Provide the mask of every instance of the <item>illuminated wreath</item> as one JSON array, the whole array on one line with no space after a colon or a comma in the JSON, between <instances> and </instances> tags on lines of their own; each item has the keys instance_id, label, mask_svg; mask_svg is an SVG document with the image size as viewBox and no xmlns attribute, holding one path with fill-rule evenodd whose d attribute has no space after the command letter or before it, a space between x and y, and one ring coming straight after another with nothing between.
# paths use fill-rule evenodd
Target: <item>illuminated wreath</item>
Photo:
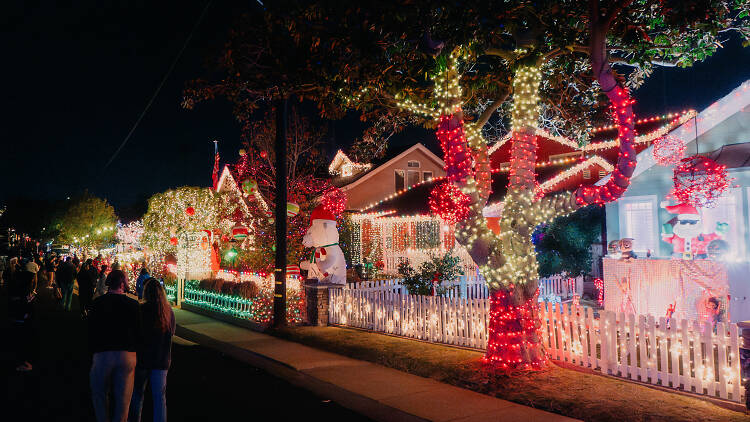
<instances>
[{"instance_id":1,"label":"illuminated wreath","mask_svg":"<svg viewBox=\"0 0 750 422\"><path fill-rule=\"evenodd\" d=\"M674 165L680 162L683 157L686 146L682 140L672 136L666 135L659 138L654 142L652 154L655 160L659 165L666 166Z\"/></svg>"},{"instance_id":2,"label":"illuminated wreath","mask_svg":"<svg viewBox=\"0 0 750 422\"><path fill-rule=\"evenodd\" d=\"M727 175L726 167L707 157L696 155L681 160L679 164L674 170L673 183L674 181L673 194L681 203L688 203L698 208L710 208L716 205L717 199L728 190L731 179Z\"/></svg>"},{"instance_id":3,"label":"illuminated wreath","mask_svg":"<svg viewBox=\"0 0 750 422\"><path fill-rule=\"evenodd\" d=\"M471 201L470 197L453 184L449 182L445 182L433 188L429 200L429 206L432 213L438 216L445 222L449 224L454 224L465 219L468 215Z\"/></svg>"}]
</instances>

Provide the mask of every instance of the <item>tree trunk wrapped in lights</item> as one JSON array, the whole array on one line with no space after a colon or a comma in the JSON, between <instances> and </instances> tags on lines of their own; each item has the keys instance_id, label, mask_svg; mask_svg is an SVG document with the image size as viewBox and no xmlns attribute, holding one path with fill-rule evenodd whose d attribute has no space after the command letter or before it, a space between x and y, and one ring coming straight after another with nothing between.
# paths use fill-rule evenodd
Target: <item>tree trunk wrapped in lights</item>
<instances>
[{"instance_id":1,"label":"tree trunk wrapped in lights","mask_svg":"<svg viewBox=\"0 0 750 422\"><path fill-rule=\"evenodd\" d=\"M499 236L489 229L482 213L490 193L490 175L487 148L476 126L464 120L461 108L456 56L452 55L453 64L435 78L439 110L437 135L444 153L448 180L460 188L471 200L466 218L458 223L456 240L465 247L479 268L491 291L490 302L489 340L485 360L498 368L506 370L534 370L543 368L547 361L540 331L541 324L538 301L538 266L531 234L538 225L568 214L583 206L609 202L618 199L628 186L635 164L632 100L627 91L618 85L604 54L604 35L607 28L594 22L591 49L592 64L601 87L610 100L620 143L617 165L608 182L602 186L584 186L571 193L565 193L538 198L535 184L539 89L542 76L538 65L524 65L517 68L514 75L510 173L508 189L504 202Z\"/></svg>"}]
</instances>

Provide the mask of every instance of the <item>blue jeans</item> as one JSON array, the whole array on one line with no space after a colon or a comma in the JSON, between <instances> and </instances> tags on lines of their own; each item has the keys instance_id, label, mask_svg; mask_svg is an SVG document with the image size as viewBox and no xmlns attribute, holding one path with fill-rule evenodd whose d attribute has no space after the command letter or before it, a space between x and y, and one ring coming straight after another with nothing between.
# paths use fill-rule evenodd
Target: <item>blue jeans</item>
<instances>
[{"instance_id":1,"label":"blue jeans","mask_svg":"<svg viewBox=\"0 0 750 422\"><path fill-rule=\"evenodd\" d=\"M136 353L124 351L107 351L94 353L90 376L90 383L95 415L98 422L125 422L127 417L133 389L134 374L136 363Z\"/></svg>"},{"instance_id":2,"label":"blue jeans","mask_svg":"<svg viewBox=\"0 0 750 422\"><path fill-rule=\"evenodd\" d=\"M62 297L62 301L61 306L62 304L63 309L69 311L71 308L72 298L74 289L74 285L72 284L62 285L61 287Z\"/></svg>"},{"instance_id":3,"label":"blue jeans","mask_svg":"<svg viewBox=\"0 0 750 422\"><path fill-rule=\"evenodd\" d=\"M167 374L168 370L153 370L136 368L135 379L132 398L130 404L128 419L129 422L140 422L146 386L146 381L150 382L153 402L153 422L166 422L167 418L166 393Z\"/></svg>"}]
</instances>

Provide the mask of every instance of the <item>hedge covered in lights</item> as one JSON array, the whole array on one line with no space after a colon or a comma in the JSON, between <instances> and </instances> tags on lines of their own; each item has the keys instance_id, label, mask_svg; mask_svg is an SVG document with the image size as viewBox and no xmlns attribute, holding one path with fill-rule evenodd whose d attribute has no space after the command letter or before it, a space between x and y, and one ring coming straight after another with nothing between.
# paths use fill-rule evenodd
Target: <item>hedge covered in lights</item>
<instances>
[{"instance_id":1,"label":"hedge covered in lights","mask_svg":"<svg viewBox=\"0 0 750 422\"><path fill-rule=\"evenodd\" d=\"M195 306L211 311L268 325L272 320L273 314L273 290L259 287L253 282L244 282L240 283L228 282L218 279L196 281L192 280L186 282L183 302ZM292 289L287 289L287 324L301 324L303 321L305 305L303 291ZM166 286L169 299L174 300L176 293L176 286Z\"/></svg>"}]
</instances>

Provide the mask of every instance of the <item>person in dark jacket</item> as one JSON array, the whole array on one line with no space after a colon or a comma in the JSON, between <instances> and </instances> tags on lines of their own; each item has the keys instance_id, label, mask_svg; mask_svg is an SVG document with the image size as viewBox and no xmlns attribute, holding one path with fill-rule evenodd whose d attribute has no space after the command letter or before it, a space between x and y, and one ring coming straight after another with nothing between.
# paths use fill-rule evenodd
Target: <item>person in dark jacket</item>
<instances>
[{"instance_id":1,"label":"person in dark jacket","mask_svg":"<svg viewBox=\"0 0 750 422\"><path fill-rule=\"evenodd\" d=\"M57 284L61 290L62 296L62 308L65 310L70 310L72 299L74 285L75 269L69 257L66 257L65 261L60 264L57 269L55 278L57 279Z\"/></svg>"},{"instance_id":2,"label":"person in dark jacket","mask_svg":"<svg viewBox=\"0 0 750 422\"><path fill-rule=\"evenodd\" d=\"M57 265L57 258L53 252L52 254L47 257L45 264L45 270L47 274L47 280L48 282L46 287L50 289L54 287L54 277Z\"/></svg>"},{"instance_id":3,"label":"person in dark jacket","mask_svg":"<svg viewBox=\"0 0 750 422\"><path fill-rule=\"evenodd\" d=\"M141 330L137 352L137 362L133 394L128 418L129 422L140 422L146 384L150 382L153 401L153 422L159 422L167 421L166 392L167 373L171 362L171 352L172 338L175 332L175 317L166 297L166 293L161 283L156 278L148 278L145 282L143 293L145 301L140 307L141 317Z\"/></svg>"},{"instance_id":4,"label":"person in dark jacket","mask_svg":"<svg viewBox=\"0 0 750 422\"><path fill-rule=\"evenodd\" d=\"M114 270L107 277L108 293L93 300L88 316L89 342L90 350L93 354L90 376L90 384L94 409L97 422L112 421L122 422L126 420L132 394L136 359L136 352L140 330L140 315L138 302L128 297L125 292L128 281L124 271Z\"/></svg>"},{"instance_id":5,"label":"person in dark jacket","mask_svg":"<svg viewBox=\"0 0 750 422\"><path fill-rule=\"evenodd\" d=\"M12 336L13 340L11 342L16 348L17 371L31 371L36 349L35 345L36 339L34 325L34 303L36 299L36 277L37 267L32 262L28 262L23 270L18 270L9 285L8 294L8 308L11 325Z\"/></svg>"},{"instance_id":6,"label":"person in dark jacket","mask_svg":"<svg viewBox=\"0 0 750 422\"><path fill-rule=\"evenodd\" d=\"M136 281L136 286L135 286L138 299L143 299L143 294L144 284L146 280L150 278L148 271L144 266L140 271L140 273Z\"/></svg>"},{"instance_id":7,"label":"person in dark jacket","mask_svg":"<svg viewBox=\"0 0 750 422\"><path fill-rule=\"evenodd\" d=\"M85 317L87 313L92 300L93 293L98 274L92 264L93 260L91 259L87 259L82 266L77 275L77 278L79 290L79 304L82 317Z\"/></svg>"}]
</instances>

